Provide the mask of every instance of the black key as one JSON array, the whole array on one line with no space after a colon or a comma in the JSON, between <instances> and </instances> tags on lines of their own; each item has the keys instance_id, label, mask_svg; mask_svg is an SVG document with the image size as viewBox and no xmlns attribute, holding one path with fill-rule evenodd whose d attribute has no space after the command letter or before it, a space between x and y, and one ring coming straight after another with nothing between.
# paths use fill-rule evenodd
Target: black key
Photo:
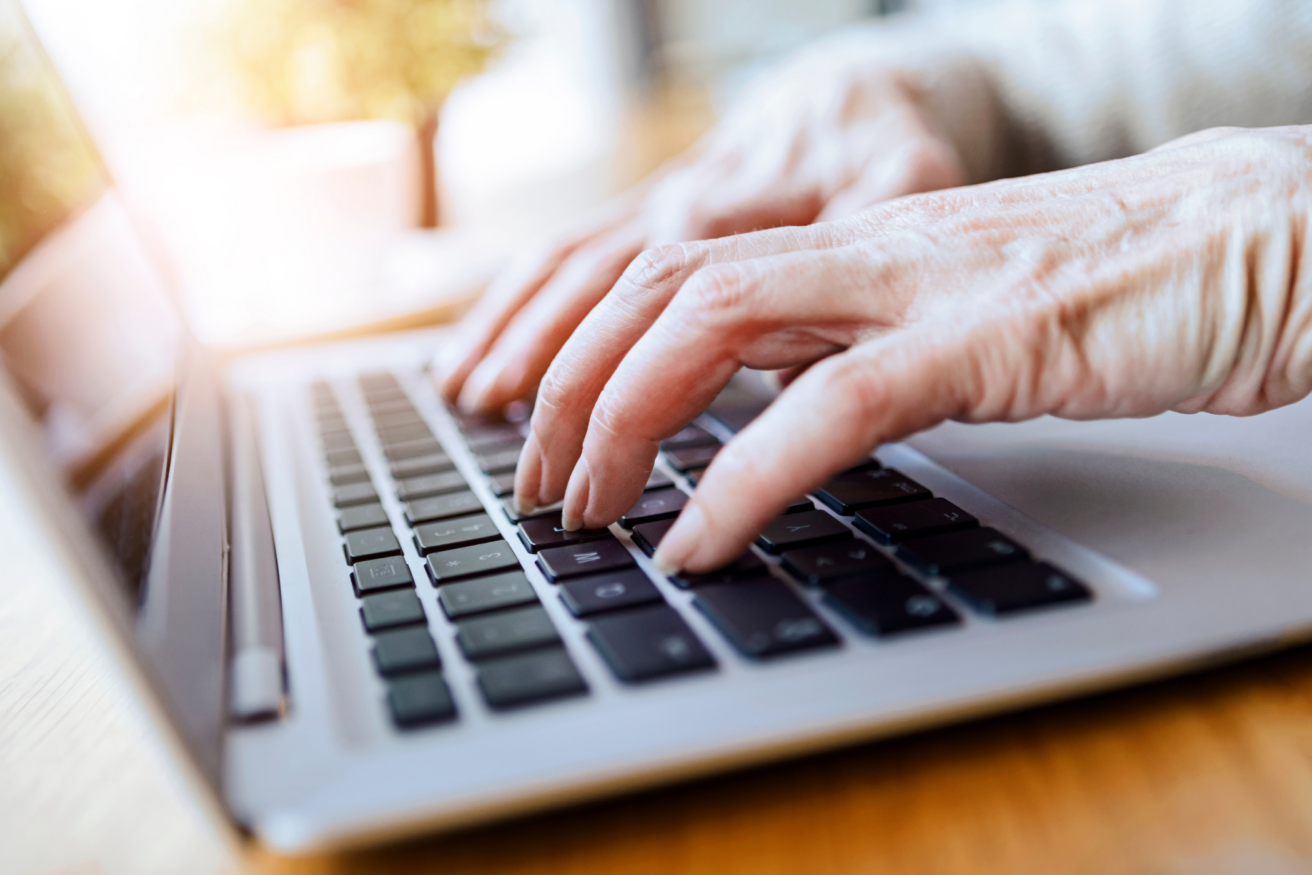
<instances>
[{"instance_id":1,"label":"black key","mask_svg":"<svg viewBox=\"0 0 1312 875\"><path fill-rule=\"evenodd\" d=\"M620 525L630 529L641 523L676 517L688 500L688 496L676 487L644 493L635 505L619 519Z\"/></svg>"},{"instance_id":2,"label":"black key","mask_svg":"<svg viewBox=\"0 0 1312 875\"><path fill-rule=\"evenodd\" d=\"M779 553L790 550L853 538L851 531L839 521L823 511L812 510L784 515L767 526L758 538L757 543L770 553Z\"/></svg>"},{"instance_id":3,"label":"black key","mask_svg":"<svg viewBox=\"0 0 1312 875\"><path fill-rule=\"evenodd\" d=\"M488 705L495 709L503 709L566 696L583 694L587 692L587 685L565 651L559 647L544 651L492 660L479 665L477 677L479 687Z\"/></svg>"},{"instance_id":4,"label":"black key","mask_svg":"<svg viewBox=\"0 0 1312 875\"><path fill-rule=\"evenodd\" d=\"M598 619L591 624L587 636L619 679L626 683L640 682L689 671L715 668L716 662L683 619L672 608L661 605Z\"/></svg>"},{"instance_id":5,"label":"black key","mask_svg":"<svg viewBox=\"0 0 1312 875\"><path fill-rule=\"evenodd\" d=\"M403 589L367 595L361 599L361 615L366 629L371 632L424 622L425 617L421 603L412 589Z\"/></svg>"},{"instance_id":6,"label":"black key","mask_svg":"<svg viewBox=\"0 0 1312 875\"><path fill-rule=\"evenodd\" d=\"M993 528L975 528L962 531L925 537L902 543L897 552L898 557L926 575L943 576L976 567L1020 561L1028 558L1028 551Z\"/></svg>"},{"instance_id":7,"label":"black key","mask_svg":"<svg viewBox=\"0 0 1312 875\"><path fill-rule=\"evenodd\" d=\"M500 474L514 471L520 455L521 446L509 445L504 448L499 448L495 451L478 455L480 469L486 474Z\"/></svg>"},{"instance_id":8,"label":"black key","mask_svg":"<svg viewBox=\"0 0 1312 875\"><path fill-rule=\"evenodd\" d=\"M454 464L444 452L400 460L390 465L392 477L399 480L411 477L445 472L454 470Z\"/></svg>"},{"instance_id":9,"label":"black key","mask_svg":"<svg viewBox=\"0 0 1312 875\"><path fill-rule=\"evenodd\" d=\"M350 532L345 535L344 549L347 562L353 564L361 560L401 554L401 547L391 527L378 527L369 529L363 529Z\"/></svg>"},{"instance_id":10,"label":"black key","mask_svg":"<svg viewBox=\"0 0 1312 875\"><path fill-rule=\"evenodd\" d=\"M519 568L519 564L510 545L503 540L430 554L427 558L428 573L436 586L452 581L487 573Z\"/></svg>"},{"instance_id":11,"label":"black key","mask_svg":"<svg viewBox=\"0 0 1312 875\"><path fill-rule=\"evenodd\" d=\"M440 657L428 630L419 626L380 633L374 637L373 657L378 671L385 676L389 676L426 669L437 669L441 667Z\"/></svg>"},{"instance_id":12,"label":"black key","mask_svg":"<svg viewBox=\"0 0 1312 875\"><path fill-rule=\"evenodd\" d=\"M561 586L561 599L575 616L582 617L599 613L663 601L658 590L640 569L629 569L610 574L596 575L563 582Z\"/></svg>"},{"instance_id":13,"label":"black key","mask_svg":"<svg viewBox=\"0 0 1312 875\"><path fill-rule=\"evenodd\" d=\"M882 544L894 544L913 538L973 527L978 524L978 519L945 499L932 498L926 500L862 510L857 513L854 522L855 526Z\"/></svg>"},{"instance_id":14,"label":"black key","mask_svg":"<svg viewBox=\"0 0 1312 875\"><path fill-rule=\"evenodd\" d=\"M559 643L559 636L545 610L540 604L460 621L457 625L457 642L467 658L477 660Z\"/></svg>"},{"instance_id":15,"label":"black key","mask_svg":"<svg viewBox=\"0 0 1312 875\"><path fill-rule=\"evenodd\" d=\"M322 444L325 451L330 453L338 451L351 450L355 449L355 445L349 432L338 432L331 434L322 436Z\"/></svg>"},{"instance_id":16,"label":"black key","mask_svg":"<svg viewBox=\"0 0 1312 875\"><path fill-rule=\"evenodd\" d=\"M699 483L707 469L704 467L700 467L687 470L688 471L683 472L691 484L695 486Z\"/></svg>"},{"instance_id":17,"label":"black key","mask_svg":"<svg viewBox=\"0 0 1312 875\"><path fill-rule=\"evenodd\" d=\"M456 715L456 709L448 687L439 672L425 672L397 678L388 684L388 703L393 721L399 728L410 728L452 720Z\"/></svg>"},{"instance_id":18,"label":"black key","mask_svg":"<svg viewBox=\"0 0 1312 875\"><path fill-rule=\"evenodd\" d=\"M398 481L397 486L397 495L403 501L468 490L468 484L457 470L414 477Z\"/></svg>"},{"instance_id":19,"label":"black key","mask_svg":"<svg viewBox=\"0 0 1312 875\"><path fill-rule=\"evenodd\" d=\"M343 533L359 529L388 525L390 520L380 504L369 504L352 506L342 509L338 515L338 530Z\"/></svg>"},{"instance_id":20,"label":"black key","mask_svg":"<svg viewBox=\"0 0 1312 875\"><path fill-rule=\"evenodd\" d=\"M400 460L432 455L443 452L441 446L433 437L399 443L387 444L383 445L383 452L390 462L395 462Z\"/></svg>"},{"instance_id":21,"label":"black key","mask_svg":"<svg viewBox=\"0 0 1312 875\"><path fill-rule=\"evenodd\" d=\"M783 512L785 514L792 514L815 510L815 505L809 498L804 497L794 500L787 505Z\"/></svg>"},{"instance_id":22,"label":"black key","mask_svg":"<svg viewBox=\"0 0 1312 875\"><path fill-rule=\"evenodd\" d=\"M331 435L349 431L349 427L345 419L338 412L337 414L325 416L321 415L317 418L317 422L319 433L323 436Z\"/></svg>"},{"instance_id":23,"label":"black key","mask_svg":"<svg viewBox=\"0 0 1312 875\"><path fill-rule=\"evenodd\" d=\"M733 562L714 571L698 574L681 573L670 578L671 582L683 589L690 589L712 584L753 579L768 575L768 564L752 551L748 550Z\"/></svg>"},{"instance_id":24,"label":"black key","mask_svg":"<svg viewBox=\"0 0 1312 875\"><path fill-rule=\"evenodd\" d=\"M635 544L649 557L653 555L663 537L675 523L673 518L635 525L632 530L632 537Z\"/></svg>"},{"instance_id":25,"label":"black key","mask_svg":"<svg viewBox=\"0 0 1312 875\"><path fill-rule=\"evenodd\" d=\"M719 444L695 447L665 451L665 456L668 462L679 471L685 471L691 468L703 467L708 465L720 449Z\"/></svg>"},{"instance_id":26,"label":"black key","mask_svg":"<svg viewBox=\"0 0 1312 875\"><path fill-rule=\"evenodd\" d=\"M372 418L376 429L380 432L392 428L403 426L409 426L417 423L423 424L424 420L413 407L406 409L402 409L386 412L374 413Z\"/></svg>"},{"instance_id":27,"label":"black key","mask_svg":"<svg viewBox=\"0 0 1312 875\"><path fill-rule=\"evenodd\" d=\"M367 469L362 465L349 465L347 466L334 467L329 469L329 480L334 487L355 483L367 481L371 478Z\"/></svg>"},{"instance_id":28,"label":"black key","mask_svg":"<svg viewBox=\"0 0 1312 875\"><path fill-rule=\"evenodd\" d=\"M544 549L538 553L538 565L550 580L554 581L630 567L636 564L632 556L621 542L612 539Z\"/></svg>"},{"instance_id":29,"label":"black key","mask_svg":"<svg viewBox=\"0 0 1312 875\"><path fill-rule=\"evenodd\" d=\"M497 497L501 497L513 494L515 476L513 472L492 475L489 479L489 484L493 492Z\"/></svg>"},{"instance_id":30,"label":"black key","mask_svg":"<svg viewBox=\"0 0 1312 875\"><path fill-rule=\"evenodd\" d=\"M371 414L374 417L395 413L413 414L417 413L416 409L405 395L390 395L373 399L365 399Z\"/></svg>"},{"instance_id":31,"label":"black key","mask_svg":"<svg viewBox=\"0 0 1312 875\"><path fill-rule=\"evenodd\" d=\"M415 527L414 539L419 552L423 554L499 539L501 535L493 521L485 513L450 519L445 521L422 524Z\"/></svg>"},{"instance_id":32,"label":"black key","mask_svg":"<svg viewBox=\"0 0 1312 875\"><path fill-rule=\"evenodd\" d=\"M953 575L949 580L950 590L983 614L1001 616L1038 607L1091 600L1092 594L1088 587L1065 572L1047 563L1024 563L990 568Z\"/></svg>"},{"instance_id":33,"label":"black key","mask_svg":"<svg viewBox=\"0 0 1312 875\"><path fill-rule=\"evenodd\" d=\"M561 513L557 512L525 520L520 523L519 537L530 552L535 552L544 548L609 538L613 537L608 529L583 529L572 531L565 531L561 524Z\"/></svg>"},{"instance_id":34,"label":"black key","mask_svg":"<svg viewBox=\"0 0 1312 875\"><path fill-rule=\"evenodd\" d=\"M842 543L828 544L790 551L783 555L783 566L796 578L802 582L814 586L825 585L827 582L856 575L866 577L896 573L897 569L891 561L868 543L856 539Z\"/></svg>"},{"instance_id":35,"label":"black key","mask_svg":"<svg viewBox=\"0 0 1312 875\"><path fill-rule=\"evenodd\" d=\"M454 619L483 612L534 603L538 598L523 572L517 570L446 585L439 590L439 602L448 617Z\"/></svg>"},{"instance_id":36,"label":"black key","mask_svg":"<svg viewBox=\"0 0 1312 875\"><path fill-rule=\"evenodd\" d=\"M654 469L651 473L643 490L648 491L672 486L674 481L662 471Z\"/></svg>"},{"instance_id":37,"label":"black key","mask_svg":"<svg viewBox=\"0 0 1312 875\"><path fill-rule=\"evenodd\" d=\"M325 456L327 463L330 467L336 467L361 464L362 460L358 450L351 448L352 449L339 450L327 452Z\"/></svg>"},{"instance_id":38,"label":"black key","mask_svg":"<svg viewBox=\"0 0 1312 875\"><path fill-rule=\"evenodd\" d=\"M386 447L422 440L432 440L433 436L430 428L424 422L415 422L405 425L400 425L378 430L379 441Z\"/></svg>"},{"instance_id":39,"label":"black key","mask_svg":"<svg viewBox=\"0 0 1312 875\"><path fill-rule=\"evenodd\" d=\"M440 520L466 514L472 511L482 510L482 504L472 492L465 491L411 501L406 504L405 518L412 527L420 523Z\"/></svg>"},{"instance_id":40,"label":"black key","mask_svg":"<svg viewBox=\"0 0 1312 875\"><path fill-rule=\"evenodd\" d=\"M868 467L841 474L828 481L815 496L839 514L852 516L858 509L926 499L933 497L927 489L894 469L873 468Z\"/></svg>"},{"instance_id":41,"label":"black key","mask_svg":"<svg viewBox=\"0 0 1312 875\"><path fill-rule=\"evenodd\" d=\"M482 428L472 433L466 431L465 436L468 446L475 452L487 451L499 445L509 444L522 442L523 438L518 427L507 422L497 426Z\"/></svg>"},{"instance_id":42,"label":"black key","mask_svg":"<svg viewBox=\"0 0 1312 875\"><path fill-rule=\"evenodd\" d=\"M333 502L336 507L341 508L353 505L372 503L377 503L378 495L372 484L367 482L344 485L333 489Z\"/></svg>"},{"instance_id":43,"label":"black key","mask_svg":"<svg viewBox=\"0 0 1312 875\"><path fill-rule=\"evenodd\" d=\"M919 629L960 623L960 617L935 595L915 581L903 575L890 576L849 578L829 584L825 591L825 601L866 634L884 636Z\"/></svg>"},{"instance_id":44,"label":"black key","mask_svg":"<svg viewBox=\"0 0 1312 875\"><path fill-rule=\"evenodd\" d=\"M697 425L688 425L670 438L661 442L661 450L670 451L694 447L720 444L720 440Z\"/></svg>"},{"instance_id":45,"label":"black key","mask_svg":"<svg viewBox=\"0 0 1312 875\"><path fill-rule=\"evenodd\" d=\"M403 556L394 556L360 561L355 564L351 573L352 583L357 595L361 596L391 588L404 587L413 587L414 583L410 570Z\"/></svg>"},{"instance_id":46,"label":"black key","mask_svg":"<svg viewBox=\"0 0 1312 875\"><path fill-rule=\"evenodd\" d=\"M520 514L516 508L513 496L501 499L501 505L506 516L511 522L516 523L526 520L548 515L559 512L560 508L559 503L546 507L536 508L527 514Z\"/></svg>"},{"instance_id":47,"label":"black key","mask_svg":"<svg viewBox=\"0 0 1312 875\"><path fill-rule=\"evenodd\" d=\"M762 578L757 580L711 585L699 590L694 603L703 611L735 648L750 658L761 658L814 647L838 644L838 639L823 621L785 584L773 578Z\"/></svg>"}]
</instances>

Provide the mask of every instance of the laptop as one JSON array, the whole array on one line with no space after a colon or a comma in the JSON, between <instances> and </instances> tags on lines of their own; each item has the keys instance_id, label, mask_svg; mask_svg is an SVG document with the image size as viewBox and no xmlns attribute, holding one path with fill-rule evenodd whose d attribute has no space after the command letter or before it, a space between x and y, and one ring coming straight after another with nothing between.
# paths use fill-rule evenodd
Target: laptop
<instances>
[{"instance_id":1,"label":"laptop","mask_svg":"<svg viewBox=\"0 0 1312 875\"><path fill-rule=\"evenodd\" d=\"M943 427L877 453L790 506L735 563L712 574L669 578L655 571L649 556L718 449L772 400L757 376L743 372L705 414L665 442L643 498L610 529L566 534L549 511L520 519L508 501L527 410L494 419L459 415L437 398L425 365L458 327L271 350L218 362L191 340L161 269L15 5L1 4L0 113L9 136L0 147L0 449L39 498L33 510L79 571L72 583L145 690L164 729L231 824L284 853L345 846L478 822L1083 693L1292 645L1312 632L1312 405L1306 402L1251 419L1171 415L1140 421Z\"/></svg>"}]
</instances>

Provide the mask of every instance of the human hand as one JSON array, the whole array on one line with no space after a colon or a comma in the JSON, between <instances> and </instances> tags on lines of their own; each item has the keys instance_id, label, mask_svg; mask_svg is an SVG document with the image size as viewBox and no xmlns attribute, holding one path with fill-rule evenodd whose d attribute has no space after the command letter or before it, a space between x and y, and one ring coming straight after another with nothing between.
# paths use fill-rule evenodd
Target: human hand
<instances>
[{"instance_id":1,"label":"human hand","mask_svg":"<svg viewBox=\"0 0 1312 875\"><path fill-rule=\"evenodd\" d=\"M609 291L631 260L643 250L662 243L720 237L757 229L840 218L878 202L911 193L959 185L965 181L957 153L919 103L914 89L898 71L873 63L871 47L856 34L812 47L767 77L694 149L612 204L587 226L528 256L495 281L438 362L436 376L443 395L470 411L494 410L530 393L575 328Z\"/></svg>"},{"instance_id":2,"label":"human hand","mask_svg":"<svg viewBox=\"0 0 1312 875\"><path fill-rule=\"evenodd\" d=\"M949 419L971 422L1024 420L1046 414L1075 419L1148 416L1168 410L1248 415L1298 400L1312 390L1312 273L1306 265L1312 224L1312 127L1204 132L1131 159L898 200L840 221L658 248L642 254L569 340L543 379L515 485L520 502L543 504L562 499L566 528L611 524L639 498L660 443L704 410L738 368L806 368L766 411L721 449L655 556L663 570L708 571L734 558L785 505L877 448Z\"/></svg>"}]
</instances>

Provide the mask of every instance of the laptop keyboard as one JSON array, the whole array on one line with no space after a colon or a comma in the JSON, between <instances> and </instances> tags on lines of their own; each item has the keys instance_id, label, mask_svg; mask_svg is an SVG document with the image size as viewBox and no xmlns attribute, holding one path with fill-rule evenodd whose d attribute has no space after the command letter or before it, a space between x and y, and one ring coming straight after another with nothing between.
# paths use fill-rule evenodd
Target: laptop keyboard
<instances>
[{"instance_id":1,"label":"laptop keyboard","mask_svg":"<svg viewBox=\"0 0 1312 875\"><path fill-rule=\"evenodd\" d=\"M586 626L586 639L621 683L634 684L717 670L716 657L643 568L612 529L562 531L559 510L543 509L520 519L510 498L525 425L450 412L497 503L486 508L392 373L363 374L358 381L391 476L386 482L373 482L332 386L320 381L310 391L347 572L369 637L374 667L387 686L386 705L393 724L406 730L458 720L457 708L416 585L431 585L463 659L472 664L478 693L491 710L518 708L588 694L589 686L494 518L506 518L567 611ZM872 459L835 477L810 496L797 499L761 533L754 547L726 567L707 574L675 576L667 582L694 593L691 604L742 658L754 661L842 646L844 635L890 639L963 626L963 611L990 618L1089 602L1094 594L1085 584L907 476ZM681 482L657 469L641 498L616 524L644 554L652 554L722 443L709 429L693 423L662 444L662 457ZM378 497L381 489L394 494L404 505L405 526L394 529ZM418 583L403 555L402 541L409 541L424 559L427 581ZM826 621L802 594L813 590L839 620ZM746 415L738 410L720 420L730 429L740 427Z\"/></svg>"}]
</instances>

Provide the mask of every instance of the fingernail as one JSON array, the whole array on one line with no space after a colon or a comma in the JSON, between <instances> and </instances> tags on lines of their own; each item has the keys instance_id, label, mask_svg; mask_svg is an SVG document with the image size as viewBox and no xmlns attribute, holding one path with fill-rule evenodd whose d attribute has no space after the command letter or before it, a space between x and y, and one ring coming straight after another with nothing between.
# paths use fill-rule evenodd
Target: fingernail
<instances>
[{"instance_id":1,"label":"fingernail","mask_svg":"<svg viewBox=\"0 0 1312 875\"><path fill-rule=\"evenodd\" d=\"M586 458L581 457L570 477L562 510L562 527L567 531L575 531L583 528L583 516L586 510L590 491L590 473Z\"/></svg>"},{"instance_id":2,"label":"fingernail","mask_svg":"<svg viewBox=\"0 0 1312 875\"><path fill-rule=\"evenodd\" d=\"M487 403L487 399L495 382L495 374L483 364L477 367L467 379L464 388L461 392L458 401L458 405L463 412L470 413L482 412Z\"/></svg>"},{"instance_id":3,"label":"fingernail","mask_svg":"<svg viewBox=\"0 0 1312 875\"><path fill-rule=\"evenodd\" d=\"M520 515L531 513L538 508L537 497L540 491L541 454L535 433L530 431L525 441L516 467L515 502L517 511Z\"/></svg>"},{"instance_id":4,"label":"fingernail","mask_svg":"<svg viewBox=\"0 0 1312 875\"><path fill-rule=\"evenodd\" d=\"M658 570L667 575L675 574L683 568L695 552L705 527L705 517L698 505L694 502L690 502L684 508L674 525L662 539L653 557L653 562Z\"/></svg>"},{"instance_id":5,"label":"fingernail","mask_svg":"<svg viewBox=\"0 0 1312 875\"><path fill-rule=\"evenodd\" d=\"M516 494L515 499L516 510L519 515L524 515L533 513L538 507L536 499Z\"/></svg>"}]
</instances>

